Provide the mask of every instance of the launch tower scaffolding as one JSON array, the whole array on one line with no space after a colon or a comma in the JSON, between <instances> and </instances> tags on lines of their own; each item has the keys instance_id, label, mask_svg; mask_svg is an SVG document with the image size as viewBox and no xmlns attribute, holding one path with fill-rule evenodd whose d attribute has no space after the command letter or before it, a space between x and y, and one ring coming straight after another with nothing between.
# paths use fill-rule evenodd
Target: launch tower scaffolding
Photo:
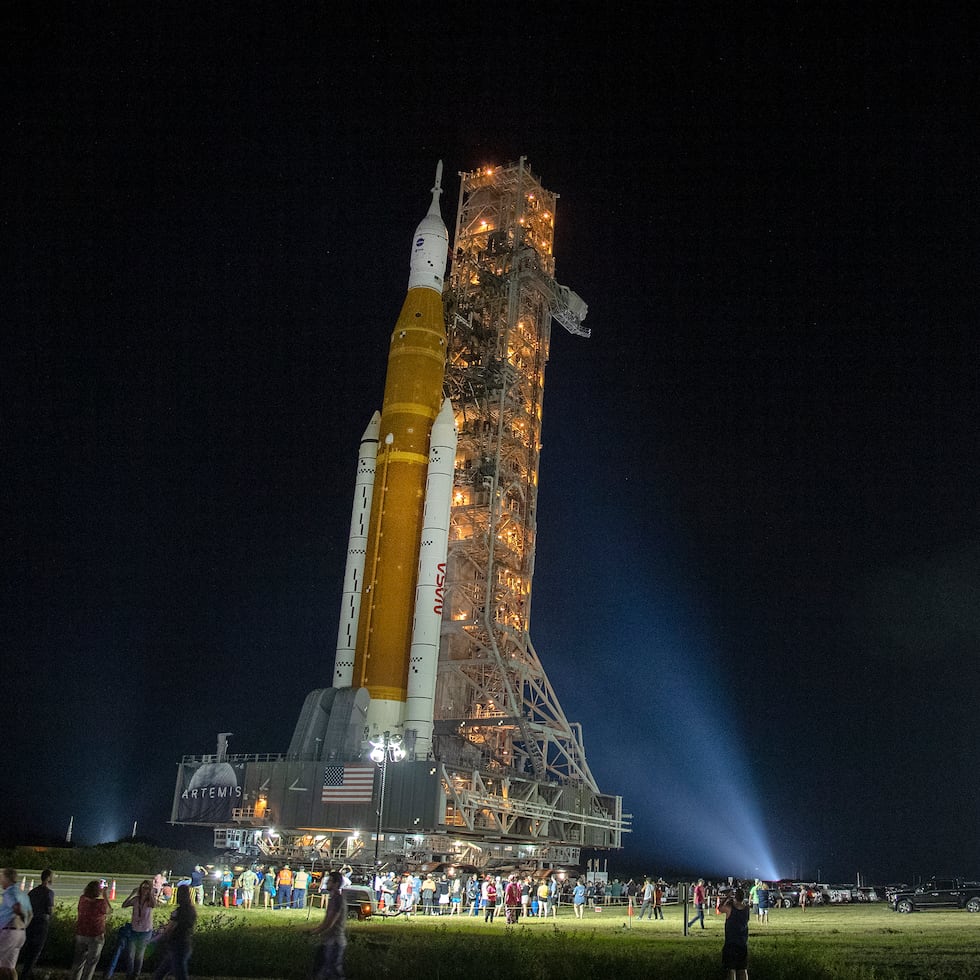
<instances>
[{"instance_id":1,"label":"launch tower scaffolding","mask_svg":"<svg viewBox=\"0 0 980 980\"><path fill-rule=\"evenodd\" d=\"M443 622L435 713L434 755L443 763L451 820L462 829L495 829L504 835L574 846L619 847L625 829L620 797L601 794L586 760L580 726L568 723L529 636L544 381L552 317L573 334L589 336L582 323L588 308L576 294L555 282L553 249L556 195L544 189L522 158L517 164L463 174L446 302L449 343L446 390L455 408L459 433L447 572L447 609Z\"/></svg>"},{"instance_id":2,"label":"launch tower scaffolding","mask_svg":"<svg viewBox=\"0 0 980 980\"><path fill-rule=\"evenodd\" d=\"M522 159L515 165L463 174L449 282L444 293L448 346L446 392L455 408L458 433L431 753L427 750L390 769L385 797L376 773L366 778L363 727L369 692L344 685L310 691L303 705L289 749L285 754L230 756L222 734L216 755L185 756L178 768L172 812L174 823L214 827L216 846L268 858L356 863L374 851L384 864L416 868L437 860L486 868L547 867L579 864L581 848L619 848L629 823L620 797L601 793L587 762L580 727L567 721L529 636L544 379L553 318L573 334L589 336L582 323L588 308L575 293L555 282L553 250L556 195L544 189ZM378 828L373 843L361 834L366 819Z\"/></svg>"}]
</instances>

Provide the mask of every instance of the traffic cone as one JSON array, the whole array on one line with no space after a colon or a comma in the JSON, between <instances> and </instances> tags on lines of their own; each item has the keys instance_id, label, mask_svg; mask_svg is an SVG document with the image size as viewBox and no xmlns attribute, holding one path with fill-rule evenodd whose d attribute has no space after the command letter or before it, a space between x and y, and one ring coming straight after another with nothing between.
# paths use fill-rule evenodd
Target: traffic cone
<instances>
[{"instance_id":1,"label":"traffic cone","mask_svg":"<svg viewBox=\"0 0 980 980\"><path fill-rule=\"evenodd\" d=\"M114 878L111 883L109 899L114 901L116 897L116 881Z\"/></svg>"}]
</instances>

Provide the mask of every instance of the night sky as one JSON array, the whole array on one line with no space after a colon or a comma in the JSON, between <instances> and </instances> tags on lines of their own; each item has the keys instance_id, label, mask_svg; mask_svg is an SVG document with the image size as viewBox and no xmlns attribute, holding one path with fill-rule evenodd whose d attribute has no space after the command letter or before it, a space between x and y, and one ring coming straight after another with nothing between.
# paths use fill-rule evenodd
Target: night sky
<instances>
[{"instance_id":1,"label":"night sky","mask_svg":"<svg viewBox=\"0 0 980 980\"><path fill-rule=\"evenodd\" d=\"M932 873L979 874L980 540L977 297L980 190L976 154L978 55L967 25L916 17L898 4L883 23L809 14L793 4L771 22L723 18L688 5L671 12L614 4L579 21L562 5L341 10L343 5L95 5L55 17L24 6L7 13L2 376L3 530L2 642L6 720L3 837L32 840L61 835L74 814L76 841L93 842L138 833L182 841L166 824L179 756L214 751L216 732L233 731L232 752L285 751L306 692L330 682L358 438L381 399L389 335L405 294L411 235L427 207L436 160L445 160L444 219L452 232L461 171L526 158L546 187L558 193L556 276L590 303L588 341L555 327L546 384L532 639L569 720L583 723L588 760L604 792L621 793L635 829L611 865L640 872L676 869L891 881Z\"/></svg>"}]
</instances>

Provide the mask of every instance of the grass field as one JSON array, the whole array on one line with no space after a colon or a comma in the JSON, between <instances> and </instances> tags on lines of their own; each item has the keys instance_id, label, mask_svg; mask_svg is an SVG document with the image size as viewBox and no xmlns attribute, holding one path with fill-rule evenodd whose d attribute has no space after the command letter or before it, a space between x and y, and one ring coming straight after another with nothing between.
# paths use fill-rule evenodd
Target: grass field
<instances>
[{"instance_id":1,"label":"grass field","mask_svg":"<svg viewBox=\"0 0 980 980\"><path fill-rule=\"evenodd\" d=\"M623 909L610 907L579 921L565 908L559 917L508 927L501 920L485 925L481 918L381 918L350 924L347 966L351 980L418 977L431 979L507 977L513 980L665 980L721 977L722 917L707 915L707 928L684 937L681 909L668 906L665 921L629 921ZM773 910L768 926L750 924L750 977L772 980L980 980L980 915L952 911L899 915L883 904ZM191 967L193 977L302 978L308 976L314 950L304 932L321 918L321 910L274 912L213 909L201 908ZM61 908L39 975L69 966L74 909ZM109 936L100 969L105 969L114 944ZM118 909L113 916L114 927L126 920Z\"/></svg>"}]
</instances>

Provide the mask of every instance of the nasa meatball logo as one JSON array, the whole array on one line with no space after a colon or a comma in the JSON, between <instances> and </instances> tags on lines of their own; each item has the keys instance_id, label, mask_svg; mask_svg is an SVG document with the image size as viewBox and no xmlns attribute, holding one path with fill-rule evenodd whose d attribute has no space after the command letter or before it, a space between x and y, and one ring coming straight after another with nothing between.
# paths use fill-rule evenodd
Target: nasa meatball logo
<instances>
[{"instance_id":1,"label":"nasa meatball logo","mask_svg":"<svg viewBox=\"0 0 980 980\"><path fill-rule=\"evenodd\" d=\"M417 239L416 243L416 247L421 247L424 243L424 237L420 237Z\"/></svg>"}]
</instances>

